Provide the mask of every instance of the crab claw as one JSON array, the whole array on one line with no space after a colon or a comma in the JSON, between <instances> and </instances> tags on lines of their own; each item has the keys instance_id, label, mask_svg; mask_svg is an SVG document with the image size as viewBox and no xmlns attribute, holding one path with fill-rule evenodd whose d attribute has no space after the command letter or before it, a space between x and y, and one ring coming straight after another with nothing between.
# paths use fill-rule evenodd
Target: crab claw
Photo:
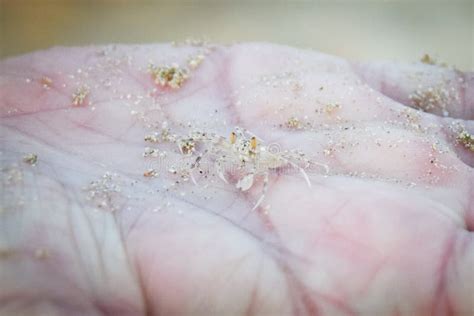
<instances>
[{"instance_id":1,"label":"crab claw","mask_svg":"<svg viewBox=\"0 0 474 316\"><path fill-rule=\"evenodd\" d=\"M239 180L236 184L236 188L240 189L242 191L246 191L252 187L254 180L254 174L248 174Z\"/></svg>"}]
</instances>

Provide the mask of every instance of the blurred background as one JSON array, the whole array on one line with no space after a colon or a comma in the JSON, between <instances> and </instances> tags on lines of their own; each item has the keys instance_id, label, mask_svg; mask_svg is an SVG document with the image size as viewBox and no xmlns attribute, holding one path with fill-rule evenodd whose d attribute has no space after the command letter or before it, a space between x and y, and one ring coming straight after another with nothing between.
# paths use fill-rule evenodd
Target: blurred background
<instances>
[{"instance_id":1,"label":"blurred background","mask_svg":"<svg viewBox=\"0 0 474 316\"><path fill-rule=\"evenodd\" d=\"M230 0L226 1L210 0L199 1L185 0L139 0L135 1L117 0L0 0L0 54L2 58L56 45L80 45L119 42L124 43L144 43L164 41L183 40L187 38L206 38L213 41L227 43L235 41L268 41L306 48L311 48L355 60L389 59L409 62L419 60L425 52L439 60L464 70L474 70L474 0L409 0L387 1L363 0L327 1L270 1Z\"/></svg>"}]
</instances>

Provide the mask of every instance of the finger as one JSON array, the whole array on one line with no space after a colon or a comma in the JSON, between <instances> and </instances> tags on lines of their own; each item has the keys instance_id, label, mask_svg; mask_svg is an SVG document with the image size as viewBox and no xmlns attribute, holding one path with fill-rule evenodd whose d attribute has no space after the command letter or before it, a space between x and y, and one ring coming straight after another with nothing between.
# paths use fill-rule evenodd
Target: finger
<instances>
[{"instance_id":1,"label":"finger","mask_svg":"<svg viewBox=\"0 0 474 316\"><path fill-rule=\"evenodd\" d=\"M470 72L464 72L451 68L421 63L409 64L389 62L356 63L354 67L359 75L364 80L373 88L379 91L388 97L401 103L414 108L441 116L448 116L456 118L470 119L474 119L474 73Z\"/></svg>"}]
</instances>

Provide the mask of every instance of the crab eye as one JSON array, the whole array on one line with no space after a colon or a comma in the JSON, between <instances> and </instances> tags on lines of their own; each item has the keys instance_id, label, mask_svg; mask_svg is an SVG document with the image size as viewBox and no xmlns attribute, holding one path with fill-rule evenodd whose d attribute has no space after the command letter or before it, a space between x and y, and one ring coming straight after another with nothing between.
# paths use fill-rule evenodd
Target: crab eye
<instances>
[{"instance_id":1,"label":"crab eye","mask_svg":"<svg viewBox=\"0 0 474 316\"><path fill-rule=\"evenodd\" d=\"M254 150L256 149L257 145L257 141L256 137L252 137L250 141L251 149Z\"/></svg>"},{"instance_id":2,"label":"crab eye","mask_svg":"<svg viewBox=\"0 0 474 316\"><path fill-rule=\"evenodd\" d=\"M231 144L235 144L237 136L235 132L231 132L230 137L230 142Z\"/></svg>"}]
</instances>

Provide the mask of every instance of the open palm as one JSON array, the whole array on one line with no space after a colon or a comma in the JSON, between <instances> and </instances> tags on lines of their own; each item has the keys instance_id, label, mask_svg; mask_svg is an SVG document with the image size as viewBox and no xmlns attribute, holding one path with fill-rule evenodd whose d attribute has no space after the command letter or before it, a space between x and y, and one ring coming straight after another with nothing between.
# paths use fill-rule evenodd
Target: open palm
<instances>
[{"instance_id":1,"label":"open palm","mask_svg":"<svg viewBox=\"0 0 474 316\"><path fill-rule=\"evenodd\" d=\"M0 314L137 315L242 315L467 315L473 313L474 268L474 145L469 137L474 131L474 75L451 69L419 63L410 65L386 63L357 64L324 54L268 44L243 44L226 47L191 44L176 45L122 46L53 49L2 61L0 87L2 186L2 208L0 214ZM239 168L221 168L219 161L235 158L232 143L256 136L255 150L266 149L277 162L261 163L247 191L235 187L244 176ZM156 67L175 64L189 71L174 88L166 76L159 77ZM214 137L191 144L192 152L186 155L174 139L198 131ZM227 149L227 157L205 155L208 148ZM186 159L208 163L206 171L182 162ZM238 128L248 130L236 140L229 135Z\"/></svg>"}]
</instances>

